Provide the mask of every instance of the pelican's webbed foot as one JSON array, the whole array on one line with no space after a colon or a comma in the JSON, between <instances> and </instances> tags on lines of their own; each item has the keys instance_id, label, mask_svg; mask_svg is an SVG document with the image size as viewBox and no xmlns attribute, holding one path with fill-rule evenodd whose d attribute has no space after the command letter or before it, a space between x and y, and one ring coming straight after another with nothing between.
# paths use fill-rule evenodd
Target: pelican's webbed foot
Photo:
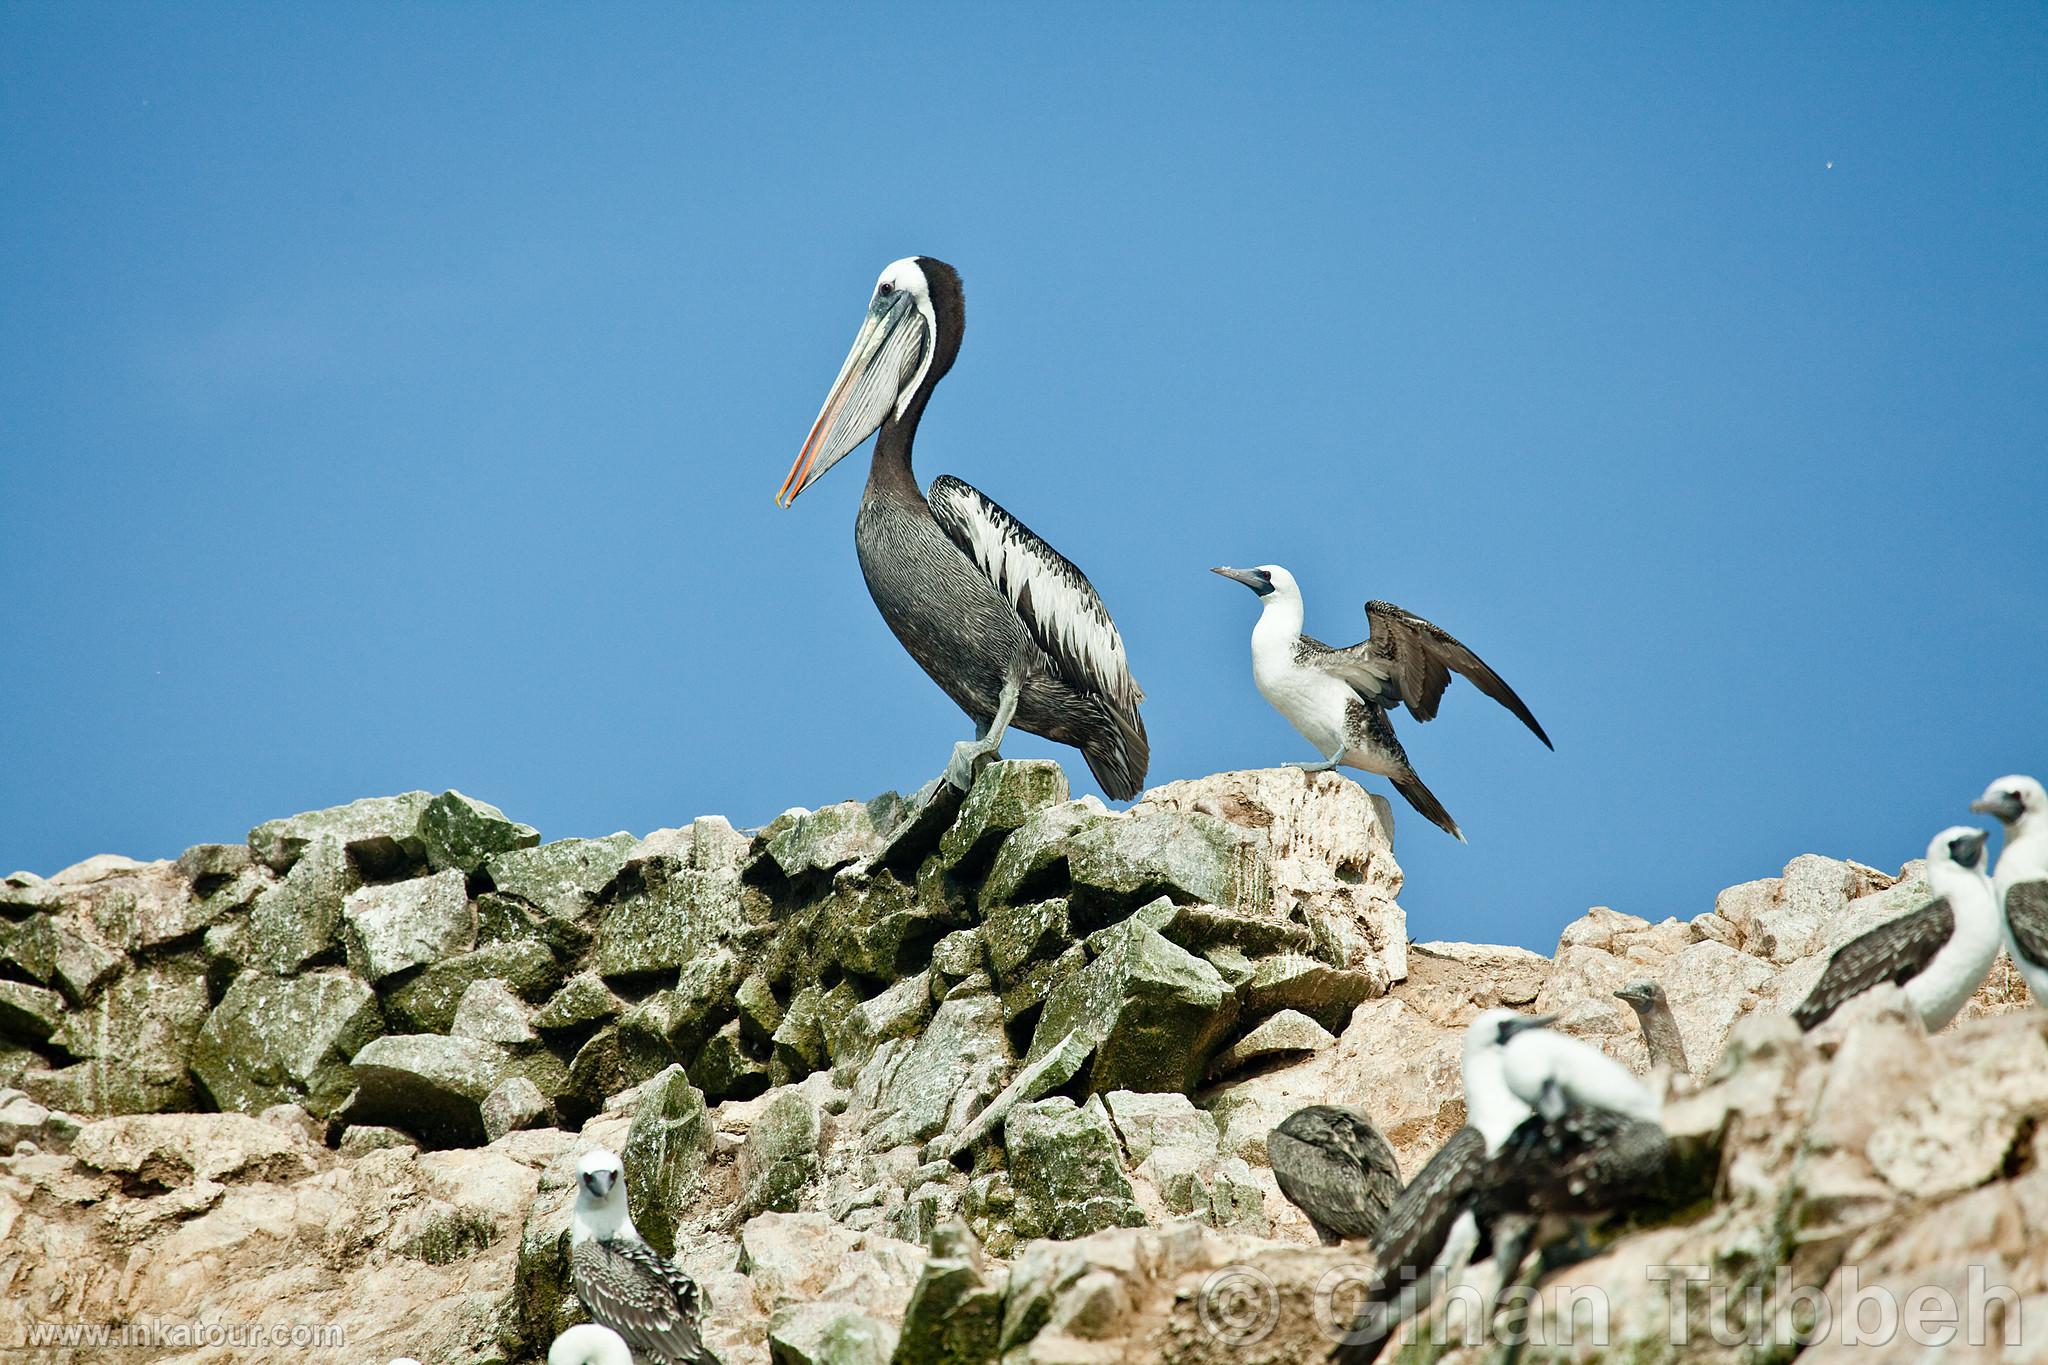
<instances>
[{"instance_id":1,"label":"pelican's webbed foot","mask_svg":"<svg viewBox=\"0 0 2048 1365\"><path fill-rule=\"evenodd\" d=\"M965 792L971 789L975 779L982 768L999 757L999 742L991 739L957 741L941 780Z\"/></svg>"}]
</instances>

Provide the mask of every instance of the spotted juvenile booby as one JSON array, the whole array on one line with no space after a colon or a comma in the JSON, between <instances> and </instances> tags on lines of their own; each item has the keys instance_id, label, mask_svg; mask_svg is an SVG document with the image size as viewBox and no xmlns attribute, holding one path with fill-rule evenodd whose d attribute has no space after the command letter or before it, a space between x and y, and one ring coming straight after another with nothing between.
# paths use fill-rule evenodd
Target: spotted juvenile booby
<instances>
[{"instance_id":1,"label":"spotted juvenile booby","mask_svg":"<svg viewBox=\"0 0 2048 1365\"><path fill-rule=\"evenodd\" d=\"M1458 825L1415 773L1391 725L1388 711L1404 705L1418 722L1432 720L1455 671L1519 718L1547 747L1552 747L1542 728L1516 693L1474 653L1430 622L1383 601L1368 601L1369 639L1346 647L1333 647L1303 633L1304 603L1293 575L1278 565L1247 569L1217 567L1211 571L1250 587L1261 599L1262 613L1252 633L1253 674L1258 690L1324 757L1321 762L1295 764L1307 771L1328 771L1342 764L1389 778L1410 805L1446 832L1463 841Z\"/></svg>"},{"instance_id":2,"label":"spotted juvenile booby","mask_svg":"<svg viewBox=\"0 0 2048 1365\"><path fill-rule=\"evenodd\" d=\"M1308 1217L1323 1245L1337 1245L1347 1238L1374 1237L1401 1184L1397 1158L1386 1139L1360 1108L1319 1105L1298 1109L1267 1135L1269 1163L1282 1194Z\"/></svg>"},{"instance_id":3,"label":"spotted juvenile booby","mask_svg":"<svg viewBox=\"0 0 2048 1365\"><path fill-rule=\"evenodd\" d=\"M2005 834L1994 877L1994 893L2001 912L2006 949L2037 1003L2048 1008L2048 793L2036 779L2014 774L1995 781L1973 805L1971 809L2000 819Z\"/></svg>"},{"instance_id":4,"label":"spotted juvenile booby","mask_svg":"<svg viewBox=\"0 0 2048 1365\"><path fill-rule=\"evenodd\" d=\"M622 1166L616 1154L601 1148L587 1153L578 1163L579 1187L571 1225L571 1268L574 1293L597 1323L616 1332L635 1352L666 1365L717 1365L716 1358L702 1344L699 1331L700 1297L696 1283L646 1243L631 1222Z\"/></svg>"},{"instance_id":5,"label":"spotted juvenile booby","mask_svg":"<svg viewBox=\"0 0 2048 1365\"><path fill-rule=\"evenodd\" d=\"M569 1327L556 1337L549 1350L547 1358L548 1365L633 1365L633 1357L630 1347L618 1333L600 1324L584 1323Z\"/></svg>"},{"instance_id":6,"label":"spotted juvenile booby","mask_svg":"<svg viewBox=\"0 0 2048 1365\"><path fill-rule=\"evenodd\" d=\"M1661 984L1652 978L1643 978L1626 984L1615 992L1637 1015L1652 1067L1662 1069L1674 1076L1687 1076L1691 1074L1680 1031Z\"/></svg>"},{"instance_id":7,"label":"spotted juvenile booby","mask_svg":"<svg viewBox=\"0 0 2048 1365\"><path fill-rule=\"evenodd\" d=\"M1548 1022L1503 1009L1488 1009L1469 1022L1462 1042L1461 1067L1467 1122L1447 1140L1393 1200L1374 1239L1375 1269L1357 1317L1331 1357L1342 1365L1364 1365L1376 1359L1397 1326L1427 1307L1444 1280L1463 1264L1491 1257L1491 1226L1503 1194L1495 1186L1493 1160L1533 1111L1507 1087L1504 1068L1505 1045L1519 1032Z\"/></svg>"},{"instance_id":8,"label":"spotted juvenile booby","mask_svg":"<svg viewBox=\"0 0 2048 1365\"><path fill-rule=\"evenodd\" d=\"M843 457L880 430L855 528L858 557L870 594L892 632L921 667L976 723L976 739L956 745L946 780L965 789L979 764L994 755L1009 725L1079 748L1104 791L1118 800L1138 794L1148 765L1149 745L1138 707L1144 695L1130 673L1123 641L1099 595L1083 572L995 502L959 479L941 475L921 494L911 464L913 441L928 400L957 357L964 330L964 297L957 271L930 257L896 260L881 273L859 334L776 500L788 505Z\"/></svg>"},{"instance_id":9,"label":"spotted juvenile booby","mask_svg":"<svg viewBox=\"0 0 2048 1365\"><path fill-rule=\"evenodd\" d=\"M1815 986L1792 1014L1803 1031L1815 1028L1848 1000L1886 981L1900 985L1929 1032L1945 1028L1986 977L2001 945L2000 923L1991 882L1984 872L1985 831L1957 825L1935 835L1927 850L1926 878L1935 898L1917 909L1866 932L1835 951Z\"/></svg>"}]
</instances>

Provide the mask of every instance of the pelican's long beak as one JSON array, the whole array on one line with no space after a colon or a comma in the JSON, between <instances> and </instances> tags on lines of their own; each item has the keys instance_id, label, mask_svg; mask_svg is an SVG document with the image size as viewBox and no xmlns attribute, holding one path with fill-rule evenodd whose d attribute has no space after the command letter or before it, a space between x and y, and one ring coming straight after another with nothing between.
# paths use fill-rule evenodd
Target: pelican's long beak
<instances>
[{"instance_id":1,"label":"pelican's long beak","mask_svg":"<svg viewBox=\"0 0 2048 1365\"><path fill-rule=\"evenodd\" d=\"M800 493L881 426L908 376L916 372L928 343L922 317L905 291L878 294L797 458L776 499L778 505L789 506Z\"/></svg>"}]
</instances>

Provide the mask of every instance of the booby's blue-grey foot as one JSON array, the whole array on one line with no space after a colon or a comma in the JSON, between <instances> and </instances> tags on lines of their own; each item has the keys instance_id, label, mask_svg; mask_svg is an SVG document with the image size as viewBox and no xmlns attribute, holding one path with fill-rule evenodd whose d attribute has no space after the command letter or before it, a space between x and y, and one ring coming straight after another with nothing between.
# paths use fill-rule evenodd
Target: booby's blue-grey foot
<instances>
[{"instance_id":1,"label":"booby's blue-grey foot","mask_svg":"<svg viewBox=\"0 0 2048 1365\"><path fill-rule=\"evenodd\" d=\"M1327 759L1317 762L1308 762L1304 761L1292 762L1286 765L1306 773L1317 773L1335 770L1339 765L1339 761L1335 759Z\"/></svg>"}]
</instances>

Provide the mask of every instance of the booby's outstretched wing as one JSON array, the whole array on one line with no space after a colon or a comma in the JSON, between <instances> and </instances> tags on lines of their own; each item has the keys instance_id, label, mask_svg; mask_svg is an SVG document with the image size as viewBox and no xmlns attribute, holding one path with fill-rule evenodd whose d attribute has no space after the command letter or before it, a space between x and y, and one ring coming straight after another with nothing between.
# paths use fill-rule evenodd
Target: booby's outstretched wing
<instances>
[{"instance_id":1,"label":"booby's outstretched wing","mask_svg":"<svg viewBox=\"0 0 2048 1365\"><path fill-rule=\"evenodd\" d=\"M998 504L958 478L942 475L933 481L927 497L932 514L944 532L1015 607L1035 640L1067 682L1133 711L1144 694L1131 675L1122 639L1101 599L1083 572Z\"/></svg>"},{"instance_id":2,"label":"booby's outstretched wing","mask_svg":"<svg viewBox=\"0 0 2048 1365\"><path fill-rule=\"evenodd\" d=\"M702 1344L698 1329L699 1295L696 1283L643 1242L619 1239L589 1239L575 1245L572 1254L573 1288L594 1319L617 1332L637 1353L674 1365L717 1365L716 1359Z\"/></svg>"},{"instance_id":3,"label":"booby's outstretched wing","mask_svg":"<svg viewBox=\"0 0 2048 1365\"><path fill-rule=\"evenodd\" d=\"M2048 881L2017 882L2006 889L2003 907L2015 947L2031 964L2048 968Z\"/></svg>"},{"instance_id":4,"label":"booby's outstretched wing","mask_svg":"<svg viewBox=\"0 0 2048 1365\"><path fill-rule=\"evenodd\" d=\"M1555 748L1525 703L1482 659L1453 637L1429 621L1387 602L1376 600L1365 605L1371 631L1366 641L1338 649L1305 638L1304 662L1342 678L1368 699L1388 707L1404 705L1419 722L1433 719L1454 672L1467 678L1483 693L1518 717L1547 747Z\"/></svg>"},{"instance_id":5,"label":"booby's outstretched wing","mask_svg":"<svg viewBox=\"0 0 2048 1365\"><path fill-rule=\"evenodd\" d=\"M1886 981L1902 985L1919 973L1955 933L1955 918L1947 899L1940 898L1863 934L1837 950L1808 996L1792 1013L1802 1030L1812 1030L1850 999Z\"/></svg>"}]
</instances>

